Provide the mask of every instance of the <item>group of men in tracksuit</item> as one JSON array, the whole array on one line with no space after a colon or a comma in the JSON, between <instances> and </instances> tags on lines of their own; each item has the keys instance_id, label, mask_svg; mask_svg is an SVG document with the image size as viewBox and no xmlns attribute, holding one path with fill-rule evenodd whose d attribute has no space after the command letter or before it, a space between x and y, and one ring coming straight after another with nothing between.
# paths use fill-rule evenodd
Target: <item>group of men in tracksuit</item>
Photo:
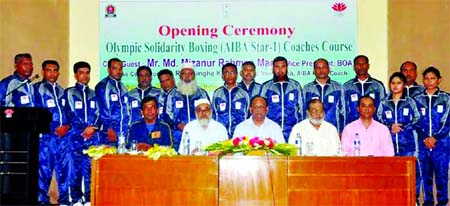
<instances>
[{"instance_id":1,"label":"group of men in tracksuit","mask_svg":"<svg viewBox=\"0 0 450 206\"><path fill-rule=\"evenodd\" d=\"M37 107L46 108L52 115L52 121L50 125L50 133L40 135L39 151L38 192L38 201L40 205L50 205L50 199L48 193L51 180L54 172L58 186L58 204L63 205L69 205L69 190L73 205L90 205L90 158L81 152L92 145L97 145L100 141L97 131L100 125L99 114L99 105L94 91L88 87L90 76L90 65L85 62L77 62L73 68L74 74L77 81L74 86L64 90L57 82L60 70L59 62L52 60L47 60L42 63L42 70L43 80L32 85L29 78L33 71L32 56L27 53L15 55L15 70L14 74L0 81L0 98L2 106L17 107ZM82 179L84 179L84 195L82 191Z\"/></svg>"},{"instance_id":2,"label":"group of men in tracksuit","mask_svg":"<svg viewBox=\"0 0 450 206\"><path fill-rule=\"evenodd\" d=\"M102 144L117 145L118 138L128 135L129 125L142 118L141 110L141 100L147 96L153 96L158 99L159 119L168 123L171 129L173 138L173 146L178 150L184 125L195 119L195 102L199 99L210 99L206 91L196 85L194 66L190 64L183 64L180 73L180 81L177 88L171 70L162 70L158 75L162 89L152 87L150 83L152 74L149 68L138 68L138 86L129 92L121 81L123 65L121 59L113 58L108 61L108 76L101 80L95 88L95 92L87 86L90 67L86 62L79 62L74 65L74 72L77 79L76 85L65 90L56 83L55 73L59 72L59 65L54 61L45 61L43 65L44 80L33 85L27 81L33 71L21 71L20 66L30 64L31 56L16 57L16 73L4 79L0 85L0 97L3 106L22 106L31 107L36 106L48 108L53 113L52 134L43 134L41 138L40 153L40 190L39 201L45 203L49 201L47 194L52 171L56 171L61 203L68 203L69 179L72 200L76 202L81 200L81 176L85 181L84 202L89 202L90 160L81 151L91 145ZM328 61L321 59L314 61L314 74L317 78L302 88L299 82L288 77L288 60L283 57L276 57L273 61L273 78L261 84L255 82L255 65L251 61L243 63L240 73L242 81L237 83L237 66L228 62L222 68L222 77L225 84L214 91L211 102L214 119L224 125L231 139L235 126L250 116L248 107L252 98L259 95L266 98L269 110L267 117L278 123L281 127L286 141L293 126L305 118L307 102L313 99L320 99L324 105L325 121L335 125L340 133L344 126L358 118L357 103L361 97L367 95L373 98L377 108L386 97L385 87L382 82L368 75L369 60L366 56L358 55L353 62L356 76L342 85L330 78ZM416 151L419 147L419 157L432 155L448 168L449 134L449 119L448 94L440 91L431 96L425 95L421 86L414 84L406 87L408 96L414 96L422 117L416 126L419 142L407 140L408 147ZM438 143L433 151L425 149L420 140L431 135L437 138ZM436 179L439 194L447 192L446 179ZM431 178L426 172L431 163L421 161L420 167L424 167L422 178ZM11 95L4 95L23 81L24 85ZM70 177L68 172L69 162L73 162ZM87 74L83 74L80 68L88 68ZM439 203L448 201L448 197L439 199ZM445 155L434 155L441 149ZM413 130L413 126L406 129Z\"/></svg>"}]
</instances>

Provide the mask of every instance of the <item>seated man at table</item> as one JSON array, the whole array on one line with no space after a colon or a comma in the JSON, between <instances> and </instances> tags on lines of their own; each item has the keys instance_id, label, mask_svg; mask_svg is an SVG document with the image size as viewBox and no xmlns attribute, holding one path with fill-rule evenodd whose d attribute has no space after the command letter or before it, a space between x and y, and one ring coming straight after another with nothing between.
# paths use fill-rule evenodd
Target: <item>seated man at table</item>
<instances>
[{"instance_id":1,"label":"seated man at table","mask_svg":"<svg viewBox=\"0 0 450 206\"><path fill-rule=\"evenodd\" d=\"M394 149L389 129L384 125L372 118L375 112L375 100L368 95L359 98L357 108L360 118L352 122L345 126L342 135L342 143L344 152L348 156L394 156Z\"/></svg>"},{"instance_id":2,"label":"seated man at table","mask_svg":"<svg viewBox=\"0 0 450 206\"><path fill-rule=\"evenodd\" d=\"M340 142L338 133L336 127L330 123L324 120L325 112L323 107L323 103L318 99L313 99L308 103L308 107L306 111L308 118L295 125L292 130L289 137L289 143L294 144L297 136L300 136L302 143L301 147L303 151L309 155L328 156L332 156L337 154L339 149Z\"/></svg>"},{"instance_id":3,"label":"seated man at table","mask_svg":"<svg viewBox=\"0 0 450 206\"><path fill-rule=\"evenodd\" d=\"M233 135L235 137L241 137L246 136L250 138L256 137L260 137L264 138L269 137L276 141L278 143L285 143L285 142L281 128L277 123L266 117L266 115L268 112L267 100L263 97L258 95L252 98L250 106L251 117L237 125Z\"/></svg>"},{"instance_id":4,"label":"seated man at table","mask_svg":"<svg viewBox=\"0 0 450 206\"><path fill-rule=\"evenodd\" d=\"M194 102L196 119L186 124L183 130L180 146L178 152L184 155L190 154L194 154L200 151L200 148L216 142L222 141L228 139L228 134L226 128L221 124L213 119L212 118L212 112L209 100L207 99L200 99Z\"/></svg>"},{"instance_id":5,"label":"seated man at table","mask_svg":"<svg viewBox=\"0 0 450 206\"><path fill-rule=\"evenodd\" d=\"M141 110L143 117L131 125L128 138L128 148L134 140L137 144L137 149L141 151L146 151L155 144L166 146L172 146L173 144L172 136L170 126L166 123L158 119L158 101L155 97L149 96L143 99L141 103Z\"/></svg>"}]
</instances>

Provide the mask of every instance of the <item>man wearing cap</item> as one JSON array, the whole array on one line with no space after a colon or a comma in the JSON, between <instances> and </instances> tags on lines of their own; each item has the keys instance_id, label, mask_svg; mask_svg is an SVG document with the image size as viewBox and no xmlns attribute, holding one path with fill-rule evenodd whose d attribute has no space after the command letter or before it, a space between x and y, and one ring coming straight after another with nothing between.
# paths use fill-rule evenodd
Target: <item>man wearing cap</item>
<instances>
[{"instance_id":1,"label":"man wearing cap","mask_svg":"<svg viewBox=\"0 0 450 206\"><path fill-rule=\"evenodd\" d=\"M190 122L185 125L182 136L181 140L182 144L180 146L179 150L178 150L180 154L188 154L194 154L198 152L201 148L210 144L228 139L227 130L223 125L216 121L212 119L212 112L209 100L207 99L200 99L195 102L195 114L197 119Z\"/></svg>"},{"instance_id":2,"label":"man wearing cap","mask_svg":"<svg viewBox=\"0 0 450 206\"><path fill-rule=\"evenodd\" d=\"M183 63L180 73L180 80L177 87L175 91L169 94L166 100L166 105L165 109L164 114L166 121L173 127L174 148L177 150L181 140L181 134L186 124L191 121L196 119L194 101L201 99L205 99L209 101L209 97L207 93L204 89L199 88L195 80L195 76L194 67L192 63Z\"/></svg>"}]
</instances>

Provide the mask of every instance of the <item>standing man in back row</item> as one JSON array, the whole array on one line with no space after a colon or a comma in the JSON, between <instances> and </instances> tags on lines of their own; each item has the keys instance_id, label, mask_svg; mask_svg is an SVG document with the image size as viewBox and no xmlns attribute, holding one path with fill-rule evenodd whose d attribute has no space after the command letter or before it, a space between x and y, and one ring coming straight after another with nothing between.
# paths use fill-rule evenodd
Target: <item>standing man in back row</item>
<instances>
[{"instance_id":1,"label":"standing man in back row","mask_svg":"<svg viewBox=\"0 0 450 206\"><path fill-rule=\"evenodd\" d=\"M173 74L173 72L167 69L164 69L159 71L157 75L159 80L162 91L161 95L159 96L158 103L159 108L158 109L159 116L161 120L168 122L170 122L165 119L167 118L164 113L164 109L166 106L166 100L169 95L170 94L176 91L175 80Z\"/></svg>"},{"instance_id":2,"label":"standing man in back row","mask_svg":"<svg viewBox=\"0 0 450 206\"><path fill-rule=\"evenodd\" d=\"M236 82L237 76L237 66L231 63L228 63L222 66L222 77L224 81L224 85L215 90L213 96L212 103L213 119L219 122L226 127L228 133L228 137L232 137L232 135L236 126L247 118L248 114L250 100L246 91L239 87L238 87Z\"/></svg>"},{"instance_id":3,"label":"standing man in back row","mask_svg":"<svg viewBox=\"0 0 450 206\"><path fill-rule=\"evenodd\" d=\"M292 128L294 125L303 119L303 96L300 83L293 79L288 78L288 62L286 58L280 56L273 59L273 68L272 68L274 76L272 80L266 81L262 86L261 95L267 99L269 111L267 117L279 124L281 126L286 143L287 142Z\"/></svg>"},{"instance_id":4,"label":"standing man in back row","mask_svg":"<svg viewBox=\"0 0 450 206\"><path fill-rule=\"evenodd\" d=\"M151 69L147 66L140 66L136 71L137 76L138 86L130 91L129 94L130 99L129 100L131 107L131 118L130 125L136 121L140 120L143 116L141 112L141 102L143 98L148 96L152 96L158 99L161 94L161 89L153 87L151 84L152 80L152 73Z\"/></svg>"},{"instance_id":5,"label":"standing man in back row","mask_svg":"<svg viewBox=\"0 0 450 206\"><path fill-rule=\"evenodd\" d=\"M238 85L239 87L243 89L248 93L249 99L253 98L254 96L259 95L261 87L261 83L258 83L254 80L256 75L256 68L254 62L250 61L245 61L242 65L240 73L242 80Z\"/></svg>"},{"instance_id":6,"label":"standing man in back row","mask_svg":"<svg viewBox=\"0 0 450 206\"><path fill-rule=\"evenodd\" d=\"M342 85L335 81L330 79L329 75L330 71L329 64L327 60L322 58L318 58L314 63L314 74L317 78L312 82L306 84L303 90L304 97L305 99L305 103L309 102L314 99L319 99L322 104L324 111L325 116L324 117L326 121L334 125L337 129L340 134L345 126L345 102L344 91ZM305 104L305 111L310 107Z\"/></svg>"},{"instance_id":7,"label":"standing man in back row","mask_svg":"<svg viewBox=\"0 0 450 206\"><path fill-rule=\"evenodd\" d=\"M406 61L401 65L400 69L400 73L401 71L405 76L407 81L405 87L406 92L407 96L412 98L417 95L423 93L424 89L425 89L424 86L420 85L416 82L417 74L417 67L415 63L410 61Z\"/></svg>"},{"instance_id":8,"label":"standing man in back row","mask_svg":"<svg viewBox=\"0 0 450 206\"><path fill-rule=\"evenodd\" d=\"M385 98L386 93L385 88L382 82L376 79L371 77L368 72L370 66L368 57L363 55L359 55L354 58L353 65L356 76L355 78L351 79L344 84L345 99L346 107L346 122L350 123L354 121L360 117L357 111L358 104L358 100L363 96L367 95L373 98L375 102L375 108L377 108L381 101L381 100Z\"/></svg>"}]
</instances>

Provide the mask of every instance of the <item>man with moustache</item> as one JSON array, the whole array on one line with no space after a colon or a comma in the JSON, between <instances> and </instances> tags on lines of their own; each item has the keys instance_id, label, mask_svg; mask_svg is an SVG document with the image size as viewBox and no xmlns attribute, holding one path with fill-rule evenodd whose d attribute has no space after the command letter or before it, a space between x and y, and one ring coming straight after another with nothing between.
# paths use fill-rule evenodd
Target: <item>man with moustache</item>
<instances>
[{"instance_id":1,"label":"man with moustache","mask_svg":"<svg viewBox=\"0 0 450 206\"><path fill-rule=\"evenodd\" d=\"M212 112L209 100L207 99L200 99L195 101L195 114L197 119L193 120L185 125L183 132L181 140L182 144L177 152L184 155L191 154L195 154L199 152L201 148L210 144L229 139L228 138L227 131L225 127L221 124L213 119L212 118ZM189 145L184 145L185 142L187 144L189 138ZM185 149L189 148L189 150Z\"/></svg>"},{"instance_id":2,"label":"man with moustache","mask_svg":"<svg viewBox=\"0 0 450 206\"><path fill-rule=\"evenodd\" d=\"M280 56L273 59L273 79L263 83L261 90L260 95L266 98L268 105L267 105L270 109L266 116L280 125L282 129L285 140L287 142L290 133L293 126L300 121L304 119L303 110L304 104L303 95L300 83L295 80L288 77L288 62L286 58Z\"/></svg>"},{"instance_id":3,"label":"man with moustache","mask_svg":"<svg viewBox=\"0 0 450 206\"><path fill-rule=\"evenodd\" d=\"M11 107L34 107L34 89L29 79L33 72L33 64L31 55L28 53L22 53L16 55L14 59L14 64L15 70L14 74L9 76L5 78L0 81L0 106Z\"/></svg>"},{"instance_id":4,"label":"man with moustache","mask_svg":"<svg viewBox=\"0 0 450 206\"><path fill-rule=\"evenodd\" d=\"M146 151L150 148L157 144L163 146L172 146L173 143L171 130L169 125L158 118L158 101L155 97L151 96L147 96L142 100L141 105L141 112L143 117L131 124L129 131L128 142L128 148L134 140L137 144L137 149L140 151Z\"/></svg>"},{"instance_id":5,"label":"man with moustache","mask_svg":"<svg viewBox=\"0 0 450 206\"><path fill-rule=\"evenodd\" d=\"M423 92L425 88L421 85L420 85L416 82L417 74L417 66L414 62L408 61L404 61L406 62L403 62L400 68L400 72L402 72L405 76L407 80L405 87L407 96L412 97L413 97L419 94L423 93Z\"/></svg>"},{"instance_id":6,"label":"man with moustache","mask_svg":"<svg viewBox=\"0 0 450 206\"><path fill-rule=\"evenodd\" d=\"M42 63L42 68L43 80L33 85L35 93L35 106L37 107L46 108L52 115L53 120L50 124L50 134L41 134L39 146L39 189L38 198L40 203L47 204L49 203L48 193L51 179L55 170L58 186L59 195L58 204L69 204L69 176L70 142L69 137L66 135L70 127L64 111L65 101L63 97L64 91L62 87L57 83L60 68L58 62L53 60L47 60Z\"/></svg>"},{"instance_id":7,"label":"man with moustache","mask_svg":"<svg viewBox=\"0 0 450 206\"><path fill-rule=\"evenodd\" d=\"M201 99L207 99L209 102L209 97L207 93L204 89L198 87L195 77L194 67L192 63L183 63L180 73L180 80L176 89L173 93L169 94L166 100L166 105L164 114L166 117L166 121L171 125L172 129L174 143L174 147L177 151L181 140L181 135L185 125L191 121L196 119L195 112L195 108L194 101Z\"/></svg>"},{"instance_id":8,"label":"man with moustache","mask_svg":"<svg viewBox=\"0 0 450 206\"><path fill-rule=\"evenodd\" d=\"M297 136L300 136L302 141L301 149L304 151L311 150L309 155L326 156L331 156L336 155L339 149L340 143L339 136L336 127L324 120L325 114L323 103L318 99L311 99L308 104L308 109L306 110L307 118L294 126L291 132L289 139L289 144L294 144ZM313 148L306 148L311 147Z\"/></svg>"},{"instance_id":9,"label":"man with moustache","mask_svg":"<svg viewBox=\"0 0 450 206\"><path fill-rule=\"evenodd\" d=\"M241 78L242 76L242 80L238 85L239 87L243 89L248 93L249 99L250 99L259 94L261 88L261 84L256 82L255 81L254 79L256 75L256 70L255 72L256 67L253 61L247 61L242 64L240 74Z\"/></svg>"},{"instance_id":10,"label":"man with moustache","mask_svg":"<svg viewBox=\"0 0 450 206\"><path fill-rule=\"evenodd\" d=\"M136 72L137 76L138 86L129 92L129 100L131 108L131 118L130 124L135 122L142 118L141 107L141 102L143 98L148 96L152 96L158 99L162 92L162 89L156 88L151 85L152 79L152 73L151 69L147 66L140 66Z\"/></svg>"},{"instance_id":11,"label":"man with moustache","mask_svg":"<svg viewBox=\"0 0 450 206\"><path fill-rule=\"evenodd\" d=\"M250 138L256 137L260 137L264 138L269 137L279 143L284 143L286 142L283 136L282 130L280 126L275 122L270 119L266 116L269 110L267 104L267 100L263 97L258 95L253 97L251 101L250 111L252 115L248 119L237 125L233 135L233 137L241 137L246 136Z\"/></svg>"},{"instance_id":12,"label":"man with moustache","mask_svg":"<svg viewBox=\"0 0 450 206\"><path fill-rule=\"evenodd\" d=\"M90 78L90 74L91 68L89 63L82 61L74 63L73 70L76 81L75 86L66 89L65 92L64 98L67 102L65 108L68 120L71 124L71 129L68 135L70 137L71 159L70 192L73 206L90 205L91 159L87 154L83 154L83 150L87 149L91 146L99 144L99 135L97 131L100 126L99 117L99 109L95 93L88 85Z\"/></svg>"},{"instance_id":13,"label":"man with moustache","mask_svg":"<svg viewBox=\"0 0 450 206\"><path fill-rule=\"evenodd\" d=\"M319 99L322 103L325 117L324 117L326 121L334 125L340 133L345 125L345 102L344 91L342 85L335 81L330 79L329 75L330 71L329 64L327 60L322 58L318 58L314 63L314 74L317 78L312 82L306 84L303 89L303 93L306 103L313 99ZM305 105L305 109L308 107Z\"/></svg>"},{"instance_id":14,"label":"man with moustache","mask_svg":"<svg viewBox=\"0 0 450 206\"><path fill-rule=\"evenodd\" d=\"M357 108L359 114L360 114L358 119L346 125L342 133L342 144L343 150L347 156L394 156L394 148L390 132L387 126L386 126L372 118L375 113L375 100L371 96L367 95L360 98L357 103L358 107ZM360 142L359 147L359 152L355 151L356 149L354 142L358 138Z\"/></svg>"},{"instance_id":15,"label":"man with moustache","mask_svg":"<svg viewBox=\"0 0 450 206\"><path fill-rule=\"evenodd\" d=\"M375 107L377 109L381 101L381 100L385 98L386 92L385 88L382 82L370 76L368 72L370 66L368 57L364 55L359 55L354 58L353 64L354 70L356 74L355 78L348 80L344 85L345 98L346 108L346 124L355 121L359 115L357 111L358 104L358 100L363 96L368 95L374 99Z\"/></svg>"},{"instance_id":16,"label":"man with moustache","mask_svg":"<svg viewBox=\"0 0 450 206\"><path fill-rule=\"evenodd\" d=\"M128 92L125 86L121 81L121 78L123 74L123 64L121 60L117 58L113 58L108 61L108 76L103 79L96 85L95 89L100 111L100 120L102 124L101 137L101 143L110 145L117 146L117 137L125 136L128 131L129 118L130 118L128 103Z\"/></svg>"},{"instance_id":17,"label":"man with moustache","mask_svg":"<svg viewBox=\"0 0 450 206\"><path fill-rule=\"evenodd\" d=\"M157 75L159 80L162 91L162 92L158 99L158 103L159 107L158 109L161 120L168 122L166 119L167 118L164 114L164 109L166 106L166 100L169 95L170 94L175 91L176 91L175 80L173 74L173 72L167 69L164 69L159 71Z\"/></svg>"}]
</instances>

